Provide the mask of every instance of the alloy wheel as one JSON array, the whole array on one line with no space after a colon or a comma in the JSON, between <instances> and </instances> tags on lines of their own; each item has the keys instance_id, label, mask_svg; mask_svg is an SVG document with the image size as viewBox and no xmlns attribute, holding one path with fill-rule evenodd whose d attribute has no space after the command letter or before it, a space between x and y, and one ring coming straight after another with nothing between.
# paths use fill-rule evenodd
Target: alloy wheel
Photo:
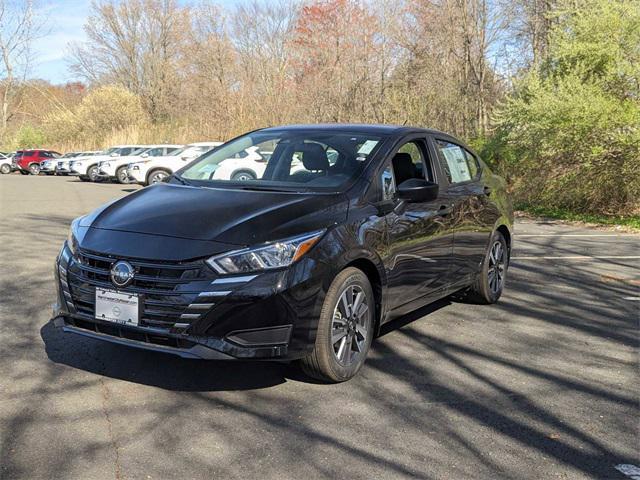
<instances>
[{"instance_id":1,"label":"alloy wheel","mask_svg":"<svg viewBox=\"0 0 640 480\"><path fill-rule=\"evenodd\" d=\"M168 177L168 176L169 175L162 171L161 171L154 173L149 183L153 184L160 183L164 181L164 179Z\"/></svg>"},{"instance_id":2,"label":"alloy wheel","mask_svg":"<svg viewBox=\"0 0 640 480\"><path fill-rule=\"evenodd\" d=\"M349 366L359 361L360 357L367 346L371 313L369 309L365 291L359 285L348 285L340 296L333 313L331 333L331 341L333 352L338 362L344 366Z\"/></svg>"},{"instance_id":3,"label":"alloy wheel","mask_svg":"<svg viewBox=\"0 0 640 480\"><path fill-rule=\"evenodd\" d=\"M98 176L98 169L95 165L94 167L91 167L88 172L88 176L91 181L94 182L97 180Z\"/></svg>"},{"instance_id":4,"label":"alloy wheel","mask_svg":"<svg viewBox=\"0 0 640 480\"><path fill-rule=\"evenodd\" d=\"M4 165L0 166L0 173L5 174L7 174L11 172L11 168L9 165L5 164L2 164Z\"/></svg>"},{"instance_id":5,"label":"alloy wheel","mask_svg":"<svg viewBox=\"0 0 640 480\"><path fill-rule=\"evenodd\" d=\"M38 175L40 172L40 166L36 164L32 164L29 168L30 173L34 175Z\"/></svg>"},{"instance_id":6,"label":"alloy wheel","mask_svg":"<svg viewBox=\"0 0 640 480\"><path fill-rule=\"evenodd\" d=\"M488 281L491 292L495 294L501 291L504 283L505 269L505 251L503 243L499 241L495 241L492 245L489 256Z\"/></svg>"},{"instance_id":7,"label":"alloy wheel","mask_svg":"<svg viewBox=\"0 0 640 480\"><path fill-rule=\"evenodd\" d=\"M129 178L127 173L126 168L122 168L118 173L118 179L119 183L124 184L128 184L129 182Z\"/></svg>"}]
</instances>

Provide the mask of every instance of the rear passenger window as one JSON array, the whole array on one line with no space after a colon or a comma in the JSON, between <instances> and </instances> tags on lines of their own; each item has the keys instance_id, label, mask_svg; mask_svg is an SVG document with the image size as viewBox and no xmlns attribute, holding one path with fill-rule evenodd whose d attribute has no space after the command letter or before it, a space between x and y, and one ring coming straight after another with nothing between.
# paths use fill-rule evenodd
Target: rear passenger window
<instances>
[{"instance_id":1,"label":"rear passenger window","mask_svg":"<svg viewBox=\"0 0 640 480\"><path fill-rule=\"evenodd\" d=\"M470 181L478 175L479 169L477 161L473 155L463 148L455 144L441 140L436 140L436 144L440 161L450 182L454 184Z\"/></svg>"}]
</instances>

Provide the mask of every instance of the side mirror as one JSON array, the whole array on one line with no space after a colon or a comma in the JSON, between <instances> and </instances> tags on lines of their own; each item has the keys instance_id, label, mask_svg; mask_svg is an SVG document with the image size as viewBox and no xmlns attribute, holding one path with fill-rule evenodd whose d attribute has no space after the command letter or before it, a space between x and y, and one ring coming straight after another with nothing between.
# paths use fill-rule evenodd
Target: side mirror
<instances>
[{"instance_id":1,"label":"side mirror","mask_svg":"<svg viewBox=\"0 0 640 480\"><path fill-rule=\"evenodd\" d=\"M114 152L110 154L111 157L115 157L119 155L118 154Z\"/></svg>"},{"instance_id":2,"label":"side mirror","mask_svg":"<svg viewBox=\"0 0 640 480\"><path fill-rule=\"evenodd\" d=\"M189 159L190 157L188 156L183 156L180 158L184 161L190 160Z\"/></svg>"},{"instance_id":3,"label":"side mirror","mask_svg":"<svg viewBox=\"0 0 640 480\"><path fill-rule=\"evenodd\" d=\"M423 179L412 178L403 182L397 187L398 197L399 198L408 202L428 202L437 199L439 188L437 184Z\"/></svg>"},{"instance_id":4,"label":"side mirror","mask_svg":"<svg viewBox=\"0 0 640 480\"><path fill-rule=\"evenodd\" d=\"M147 153L143 153L142 155L141 153L141 158L148 158L149 156L149 154Z\"/></svg>"}]
</instances>

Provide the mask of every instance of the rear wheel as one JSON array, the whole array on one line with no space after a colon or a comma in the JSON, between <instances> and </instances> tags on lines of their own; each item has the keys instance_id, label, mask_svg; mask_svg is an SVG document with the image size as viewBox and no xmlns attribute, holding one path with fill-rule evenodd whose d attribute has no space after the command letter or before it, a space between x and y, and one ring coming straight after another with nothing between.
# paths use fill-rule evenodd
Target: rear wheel
<instances>
[{"instance_id":1,"label":"rear wheel","mask_svg":"<svg viewBox=\"0 0 640 480\"><path fill-rule=\"evenodd\" d=\"M20 173L23 175L29 175L29 172L28 171L20 170Z\"/></svg>"},{"instance_id":2,"label":"rear wheel","mask_svg":"<svg viewBox=\"0 0 640 480\"><path fill-rule=\"evenodd\" d=\"M163 182L166 178L170 176L170 175L167 171L161 170L156 170L151 173L148 178L148 184L150 185Z\"/></svg>"},{"instance_id":3,"label":"rear wheel","mask_svg":"<svg viewBox=\"0 0 640 480\"><path fill-rule=\"evenodd\" d=\"M38 164L34 163L29 166L29 173L33 175L38 175L40 172L40 167Z\"/></svg>"},{"instance_id":4,"label":"rear wheel","mask_svg":"<svg viewBox=\"0 0 640 480\"><path fill-rule=\"evenodd\" d=\"M372 289L369 280L361 270L349 267L338 274L329 288L321 310L314 349L310 355L301 360L301 367L306 374L321 381L342 382L354 377L363 365L373 337L375 303Z\"/></svg>"},{"instance_id":5,"label":"rear wheel","mask_svg":"<svg viewBox=\"0 0 640 480\"><path fill-rule=\"evenodd\" d=\"M471 299L479 303L488 304L497 302L503 291L505 283L509 259L508 247L505 239L501 232L496 231L492 238L485 256L481 270L477 275L474 283L471 289Z\"/></svg>"},{"instance_id":6,"label":"rear wheel","mask_svg":"<svg viewBox=\"0 0 640 480\"><path fill-rule=\"evenodd\" d=\"M126 170L126 166L122 167L120 167L116 172L116 176L119 183L123 184L127 184L130 183L129 178L129 177Z\"/></svg>"},{"instance_id":7,"label":"rear wheel","mask_svg":"<svg viewBox=\"0 0 640 480\"><path fill-rule=\"evenodd\" d=\"M3 174L7 174L11 173L11 166L7 164L2 164L0 167L0 173Z\"/></svg>"}]
</instances>

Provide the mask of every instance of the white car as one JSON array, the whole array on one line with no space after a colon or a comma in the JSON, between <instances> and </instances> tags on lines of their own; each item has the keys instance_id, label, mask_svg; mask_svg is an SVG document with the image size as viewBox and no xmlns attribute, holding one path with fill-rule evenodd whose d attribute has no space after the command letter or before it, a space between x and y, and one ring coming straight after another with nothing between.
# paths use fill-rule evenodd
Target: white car
<instances>
[{"instance_id":1,"label":"white car","mask_svg":"<svg viewBox=\"0 0 640 480\"><path fill-rule=\"evenodd\" d=\"M0 174L8 174L12 172L13 170L11 157L0 153Z\"/></svg>"},{"instance_id":2,"label":"white car","mask_svg":"<svg viewBox=\"0 0 640 480\"><path fill-rule=\"evenodd\" d=\"M47 151L48 152L43 152L43 156L47 157L47 159L40 162L40 172L46 175L54 175L58 159L62 157L58 154L53 152Z\"/></svg>"},{"instance_id":3,"label":"white car","mask_svg":"<svg viewBox=\"0 0 640 480\"><path fill-rule=\"evenodd\" d=\"M160 182L177 170L181 168L194 159L201 155L222 144L222 142L199 142L186 145L181 149L174 152L170 155L152 158L151 157L137 162L130 163L127 167L127 173L131 181L144 185L154 184Z\"/></svg>"},{"instance_id":4,"label":"white car","mask_svg":"<svg viewBox=\"0 0 640 480\"><path fill-rule=\"evenodd\" d=\"M58 159L57 164L55 170L56 175L67 175L71 173L69 166L70 162L80 158L81 157L85 157L94 156L102 152L99 151L87 151L85 152L75 152L67 153Z\"/></svg>"},{"instance_id":5,"label":"white car","mask_svg":"<svg viewBox=\"0 0 640 480\"><path fill-rule=\"evenodd\" d=\"M100 162L98 166L99 170L98 175L100 179L111 180L116 180L122 184L130 183L129 176L127 172L127 166L131 163L142 161L148 158L160 157L170 155L179 150L183 145L170 145L164 144L162 145L150 145L133 152L129 155L113 158Z\"/></svg>"},{"instance_id":6,"label":"white car","mask_svg":"<svg viewBox=\"0 0 640 480\"><path fill-rule=\"evenodd\" d=\"M258 146L254 146L246 149L230 158L220 162L210 178L240 181L245 181L258 179L262 177L264 173L269 159L268 155L263 155Z\"/></svg>"},{"instance_id":7,"label":"white car","mask_svg":"<svg viewBox=\"0 0 640 480\"><path fill-rule=\"evenodd\" d=\"M131 155L135 151L137 151L146 147L142 145L117 145L95 155L84 157L78 157L72 160L69 165L70 174L79 176L82 181L99 181L99 172L98 165L101 161L105 161L112 158Z\"/></svg>"}]
</instances>

